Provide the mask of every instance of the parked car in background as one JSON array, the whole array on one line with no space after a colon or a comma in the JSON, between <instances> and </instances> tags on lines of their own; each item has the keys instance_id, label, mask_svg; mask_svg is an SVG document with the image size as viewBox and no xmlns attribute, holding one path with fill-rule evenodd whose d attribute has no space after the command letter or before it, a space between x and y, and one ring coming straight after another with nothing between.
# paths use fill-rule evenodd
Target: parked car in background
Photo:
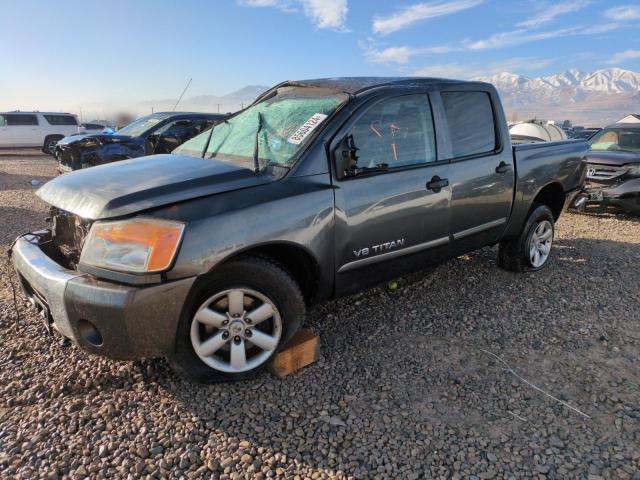
<instances>
[{"instance_id":1,"label":"parked car in background","mask_svg":"<svg viewBox=\"0 0 640 480\"><path fill-rule=\"evenodd\" d=\"M0 148L11 148L34 147L41 148L44 153L53 154L57 142L63 138L79 131L79 126L76 116L68 113L48 112L29 112L13 111L0 113Z\"/></svg>"},{"instance_id":2,"label":"parked car in background","mask_svg":"<svg viewBox=\"0 0 640 480\"><path fill-rule=\"evenodd\" d=\"M97 133L101 133L106 129L113 126L107 122L91 122L89 123L81 123L79 129L80 133L90 134Z\"/></svg>"},{"instance_id":3,"label":"parked car in background","mask_svg":"<svg viewBox=\"0 0 640 480\"><path fill-rule=\"evenodd\" d=\"M132 158L161 153L169 153L179 145L209 128L216 122L224 119L227 115L219 114L176 112L165 112L152 114L138 119L114 133L102 133L68 137L58 142L55 148L55 155L59 162L59 169L61 173Z\"/></svg>"},{"instance_id":4,"label":"parked car in background","mask_svg":"<svg viewBox=\"0 0 640 480\"><path fill-rule=\"evenodd\" d=\"M603 129L601 128L585 128L578 131L573 132L573 133L570 138L579 139L583 139L587 140L589 139L597 133Z\"/></svg>"},{"instance_id":5,"label":"parked car in background","mask_svg":"<svg viewBox=\"0 0 640 480\"><path fill-rule=\"evenodd\" d=\"M601 130L588 140L592 148L587 157L587 173L585 191L576 200L573 206L581 210L594 206L601 208L614 207L633 214L640 214L640 124L624 123L617 123Z\"/></svg>"},{"instance_id":6,"label":"parked car in background","mask_svg":"<svg viewBox=\"0 0 640 480\"><path fill-rule=\"evenodd\" d=\"M79 126L79 131L68 135L69 137L82 135L86 135L100 133L112 133L116 131L109 123L105 122L103 123L81 123ZM56 150L54 147L54 157L56 154ZM63 139L59 140L63 142Z\"/></svg>"},{"instance_id":7,"label":"parked car in background","mask_svg":"<svg viewBox=\"0 0 640 480\"><path fill-rule=\"evenodd\" d=\"M203 382L248 378L261 370L304 322L306 304L352 293L403 274L488 245L499 244L498 264L516 272L541 270L551 255L555 222L584 180L586 141L541 142L512 147L502 106L495 88L487 83L415 78L336 78L281 83L264 93L252 105L175 149L171 155L159 155L73 172L48 182L36 194L51 206L51 229L17 238L11 254L22 286L35 307L61 332L92 353L123 359L168 356L177 371Z\"/></svg>"}]
</instances>

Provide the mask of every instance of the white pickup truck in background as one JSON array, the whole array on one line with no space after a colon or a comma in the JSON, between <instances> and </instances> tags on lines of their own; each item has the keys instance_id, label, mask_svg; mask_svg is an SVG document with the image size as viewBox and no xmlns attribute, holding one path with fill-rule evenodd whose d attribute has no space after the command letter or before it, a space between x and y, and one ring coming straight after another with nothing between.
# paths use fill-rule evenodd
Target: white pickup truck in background
<instances>
[{"instance_id":1,"label":"white pickup truck in background","mask_svg":"<svg viewBox=\"0 0 640 480\"><path fill-rule=\"evenodd\" d=\"M64 137L79 131L79 124L75 115L67 113L45 112L26 112L17 111L13 112L0 113L0 148L40 147L44 153L53 154L57 142Z\"/></svg>"}]
</instances>

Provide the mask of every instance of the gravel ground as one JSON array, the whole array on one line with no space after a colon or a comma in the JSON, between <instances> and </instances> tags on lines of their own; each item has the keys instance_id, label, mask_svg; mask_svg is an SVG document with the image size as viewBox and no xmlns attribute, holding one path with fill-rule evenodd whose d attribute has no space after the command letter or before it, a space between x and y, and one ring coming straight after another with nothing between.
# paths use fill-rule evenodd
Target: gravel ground
<instances>
[{"instance_id":1,"label":"gravel ground","mask_svg":"<svg viewBox=\"0 0 640 480\"><path fill-rule=\"evenodd\" d=\"M559 223L555 248L549 267L535 274L516 275L497 269L494 249L489 248L452 260L430 271L400 278L395 293L380 288L312 308L307 325L321 335L321 360L283 381L265 373L253 382L204 386L190 384L175 376L164 361L117 362L91 356L55 337L49 337L37 317L21 306L17 318L4 266L0 285L0 478L64 477L69 478L345 478L640 478L640 220L631 218L566 214ZM44 182L55 173L55 163L46 156L0 155L0 242L3 252L18 233L43 225L44 206L33 194L32 177Z\"/></svg>"}]
</instances>

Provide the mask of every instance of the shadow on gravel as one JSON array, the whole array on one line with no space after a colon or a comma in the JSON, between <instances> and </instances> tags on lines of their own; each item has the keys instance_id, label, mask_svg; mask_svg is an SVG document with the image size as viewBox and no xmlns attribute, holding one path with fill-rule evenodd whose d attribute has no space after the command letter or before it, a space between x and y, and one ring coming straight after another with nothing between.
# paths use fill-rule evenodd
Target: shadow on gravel
<instances>
[{"instance_id":1,"label":"shadow on gravel","mask_svg":"<svg viewBox=\"0 0 640 480\"><path fill-rule=\"evenodd\" d=\"M3 190L33 190L34 192L45 183L55 177L48 176L35 176L16 174L0 173L0 184ZM31 180L36 180L38 185L31 185Z\"/></svg>"}]
</instances>

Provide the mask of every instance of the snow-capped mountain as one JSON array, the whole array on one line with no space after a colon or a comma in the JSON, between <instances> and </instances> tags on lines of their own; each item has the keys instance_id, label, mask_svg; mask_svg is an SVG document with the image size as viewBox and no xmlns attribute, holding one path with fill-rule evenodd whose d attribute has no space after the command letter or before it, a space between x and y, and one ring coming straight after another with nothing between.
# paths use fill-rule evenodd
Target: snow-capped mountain
<instances>
[{"instance_id":1,"label":"snow-capped mountain","mask_svg":"<svg viewBox=\"0 0 640 480\"><path fill-rule=\"evenodd\" d=\"M479 80L486 81L494 84L497 88L506 93L520 93L528 90L542 93L553 94L560 90L566 89L585 92L594 92L610 94L621 93L637 93L640 89L640 73L618 68L609 68L586 73L574 68L558 75L532 78L508 73L502 73L489 77L480 77Z\"/></svg>"},{"instance_id":2,"label":"snow-capped mountain","mask_svg":"<svg viewBox=\"0 0 640 480\"><path fill-rule=\"evenodd\" d=\"M570 118L580 122L602 125L615 120L626 113L640 113L640 73L618 68L609 68L588 72L583 72L574 68L560 74L534 78L505 72L488 77L480 77L475 79L494 84L500 93L510 118L535 116L550 119Z\"/></svg>"}]
</instances>

